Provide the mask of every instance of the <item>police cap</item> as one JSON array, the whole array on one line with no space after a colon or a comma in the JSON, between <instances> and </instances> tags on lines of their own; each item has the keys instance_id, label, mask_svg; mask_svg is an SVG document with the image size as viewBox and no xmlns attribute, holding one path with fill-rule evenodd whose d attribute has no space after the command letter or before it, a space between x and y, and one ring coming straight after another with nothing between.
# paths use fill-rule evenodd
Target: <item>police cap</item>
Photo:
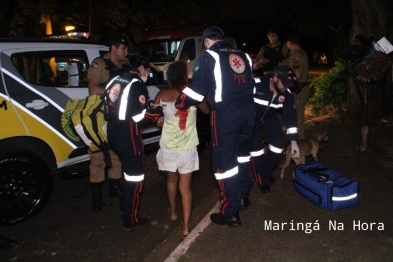
<instances>
[{"instance_id":1,"label":"police cap","mask_svg":"<svg viewBox=\"0 0 393 262\"><path fill-rule=\"evenodd\" d=\"M124 37L120 35L112 37L111 41L110 42L110 46L120 44L122 44L128 47L129 45L129 44L128 40Z\"/></svg>"},{"instance_id":2,"label":"police cap","mask_svg":"<svg viewBox=\"0 0 393 262\"><path fill-rule=\"evenodd\" d=\"M284 86L284 87L289 88L295 87L296 76L292 70L286 66L284 64L283 66L279 66L275 68L274 73L274 75L278 77L281 81Z\"/></svg>"},{"instance_id":3,"label":"police cap","mask_svg":"<svg viewBox=\"0 0 393 262\"><path fill-rule=\"evenodd\" d=\"M210 26L206 28L203 33L203 39L204 39L210 36L217 35L221 35L225 38L224 33L219 27L215 26Z\"/></svg>"}]
</instances>

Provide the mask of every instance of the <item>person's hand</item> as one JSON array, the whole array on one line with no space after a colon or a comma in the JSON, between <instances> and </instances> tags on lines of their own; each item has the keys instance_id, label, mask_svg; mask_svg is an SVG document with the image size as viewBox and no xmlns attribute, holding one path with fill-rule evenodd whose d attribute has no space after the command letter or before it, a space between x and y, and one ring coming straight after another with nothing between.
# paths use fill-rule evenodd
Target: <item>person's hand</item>
<instances>
[{"instance_id":1,"label":"person's hand","mask_svg":"<svg viewBox=\"0 0 393 262\"><path fill-rule=\"evenodd\" d=\"M269 62L270 60L271 59L264 58L261 60L262 64L265 64Z\"/></svg>"},{"instance_id":2,"label":"person's hand","mask_svg":"<svg viewBox=\"0 0 393 262\"><path fill-rule=\"evenodd\" d=\"M294 158L300 158L300 155L299 148L296 141L291 141L291 156Z\"/></svg>"},{"instance_id":3,"label":"person's hand","mask_svg":"<svg viewBox=\"0 0 393 262\"><path fill-rule=\"evenodd\" d=\"M163 127L164 123L164 117L162 116L160 116L157 121L156 123L158 127Z\"/></svg>"},{"instance_id":4,"label":"person's hand","mask_svg":"<svg viewBox=\"0 0 393 262\"><path fill-rule=\"evenodd\" d=\"M163 109L164 117L169 120L171 118L177 113L178 109L175 108L175 101L173 102L165 102L165 107Z\"/></svg>"}]
</instances>

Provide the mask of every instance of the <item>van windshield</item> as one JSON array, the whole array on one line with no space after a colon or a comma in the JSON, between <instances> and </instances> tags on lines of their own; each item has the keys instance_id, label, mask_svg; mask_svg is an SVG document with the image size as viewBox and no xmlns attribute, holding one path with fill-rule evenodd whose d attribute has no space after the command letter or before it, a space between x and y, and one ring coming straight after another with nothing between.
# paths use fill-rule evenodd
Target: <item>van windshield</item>
<instances>
[{"instance_id":1,"label":"van windshield","mask_svg":"<svg viewBox=\"0 0 393 262\"><path fill-rule=\"evenodd\" d=\"M151 62L171 62L175 60L178 50L182 41L182 39L172 39L168 40L164 39L166 40L159 40L142 42L137 46L143 49L148 55Z\"/></svg>"}]
</instances>

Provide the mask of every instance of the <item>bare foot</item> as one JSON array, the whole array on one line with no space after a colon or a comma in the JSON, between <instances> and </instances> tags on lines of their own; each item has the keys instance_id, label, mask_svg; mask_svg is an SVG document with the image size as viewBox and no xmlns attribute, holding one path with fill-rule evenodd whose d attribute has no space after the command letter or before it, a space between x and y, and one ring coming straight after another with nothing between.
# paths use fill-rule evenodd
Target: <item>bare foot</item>
<instances>
[{"instance_id":1,"label":"bare foot","mask_svg":"<svg viewBox=\"0 0 393 262\"><path fill-rule=\"evenodd\" d=\"M169 218L172 222L173 221L177 220L177 215L175 211L173 212L172 213L169 207L168 209Z\"/></svg>"},{"instance_id":2,"label":"bare foot","mask_svg":"<svg viewBox=\"0 0 393 262\"><path fill-rule=\"evenodd\" d=\"M185 227L183 226L182 230L182 234L184 238L188 236L190 232L190 231L189 227Z\"/></svg>"}]
</instances>

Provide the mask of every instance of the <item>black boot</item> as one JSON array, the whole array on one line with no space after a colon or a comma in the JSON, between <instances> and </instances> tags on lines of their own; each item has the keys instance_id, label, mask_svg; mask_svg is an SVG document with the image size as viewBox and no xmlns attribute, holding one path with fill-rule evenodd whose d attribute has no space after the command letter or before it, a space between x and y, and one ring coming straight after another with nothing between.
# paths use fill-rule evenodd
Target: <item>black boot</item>
<instances>
[{"instance_id":1,"label":"black boot","mask_svg":"<svg viewBox=\"0 0 393 262\"><path fill-rule=\"evenodd\" d=\"M227 225L231 227L236 227L241 225L240 216L239 218L239 213L237 212L233 215L228 217L224 217L220 212L218 213L212 213L210 216L211 221L216 224L223 225Z\"/></svg>"},{"instance_id":2,"label":"black boot","mask_svg":"<svg viewBox=\"0 0 393 262\"><path fill-rule=\"evenodd\" d=\"M108 179L110 184L110 188L108 192L108 196L111 198L120 197L121 195L120 179Z\"/></svg>"},{"instance_id":3,"label":"black boot","mask_svg":"<svg viewBox=\"0 0 393 262\"><path fill-rule=\"evenodd\" d=\"M91 183L92 193L92 201L91 208L93 212L101 211L102 207L102 187L101 183Z\"/></svg>"}]
</instances>

